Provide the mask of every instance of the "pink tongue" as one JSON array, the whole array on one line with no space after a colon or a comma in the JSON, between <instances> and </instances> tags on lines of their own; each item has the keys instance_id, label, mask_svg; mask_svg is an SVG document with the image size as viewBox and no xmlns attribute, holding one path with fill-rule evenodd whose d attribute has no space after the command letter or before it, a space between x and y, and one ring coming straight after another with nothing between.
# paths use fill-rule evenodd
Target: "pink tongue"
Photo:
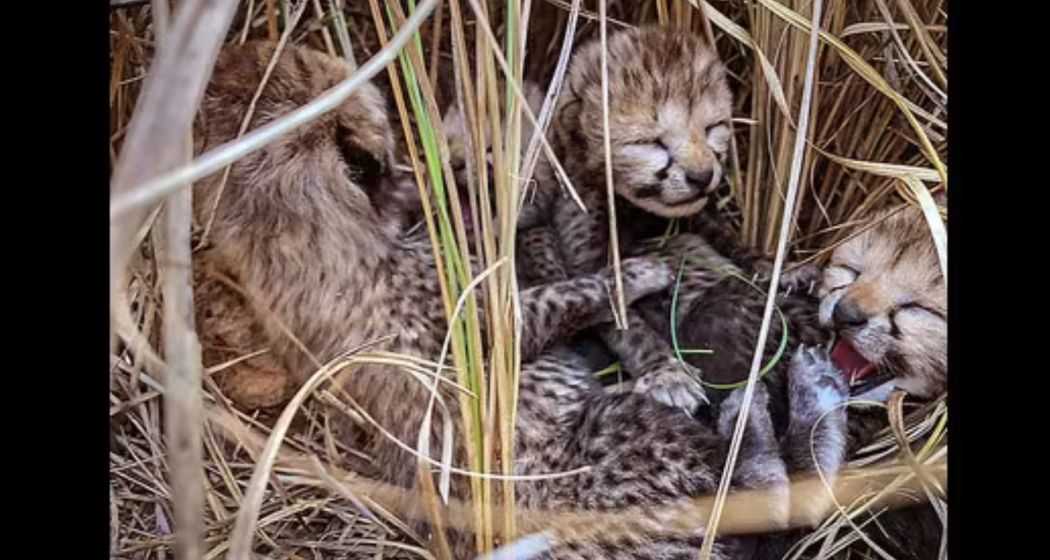
<instances>
[{"instance_id":1,"label":"pink tongue","mask_svg":"<svg viewBox=\"0 0 1050 560\"><path fill-rule=\"evenodd\" d=\"M876 370L875 365L868 361L861 355L856 350L853 346L843 339L839 339L831 353L831 359L842 371L848 381L852 383L865 377Z\"/></svg>"}]
</instances>

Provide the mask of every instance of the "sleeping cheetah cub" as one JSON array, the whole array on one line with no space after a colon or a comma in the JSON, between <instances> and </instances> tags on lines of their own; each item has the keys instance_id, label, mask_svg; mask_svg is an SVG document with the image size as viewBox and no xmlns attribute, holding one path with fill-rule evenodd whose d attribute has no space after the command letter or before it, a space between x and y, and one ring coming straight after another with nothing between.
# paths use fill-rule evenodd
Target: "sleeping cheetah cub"
<instances>
[{"instance_id":1,"label":"sleeping cheetah cub","mask_svg":"<svg viewBox=\"0 0 1050 560\"><path fill-rule=\"evenodd\" d=\"M722 161L728 148L731 96L718 55L695 34L655 27L620 32L609 39L609 103L614 185L618 197L617 212L622 219L637 209L663 217L690 216L700 211L722 179ZM535 285L595 272L607 265L609 230L603 141L599 43L594 41L580 48L573 58L551 125L551 144L588 211L584 212L568 198L555 196L553 171L541 161L536 173L539 186L525 221L519 221L519 269L524 285ZM625 369L641 376L634 390L691 412L707 398L696 377L673 358L671 348L638 317L628 313L628 331L618 331L608 324L599 329L604 342L620 357ZM446 133L455 139L465 136L457 111L446 116ZM637 228L620 228L622 247L631 247L628 232ZM539 96L532 95L533 111L539 110Z\"/></svg>"},{"instance_id":2,"label":"sleeping cheetah cub","mask_svg":"<svg viewBox=\"0 0 1050 560\"><path fill-rule=\"evenodd\" d=\"M700 212L722 179L722 163L729 145L732 99L724 69L715 50L696 35L682 31L654 27L620 32L608 39L609 103L611 155L618 216L627 220L631 206L662 217L684 217ZM596 41L581 47L574 56L552 123L552 145L587 208L586 214L566 198L552 201L552 221L569 276L594 272L607 264L609 231L602 120L601 45ZM634 389L666 403L691 411L708 399L693 373L681 367L666 344L635 313L627 313L628 331L620 331L608 326L600 333L608 346L619 356L625 369L641 375ZM631 247L630 228L620 227L620 247ZM656 352L639 352L645 345L660 349Z\"/></svg>"},{"instance_id":3,"label":"sleeping cheetah cub","mask_svg":"<svg viewBox=\"0 0 1050 560\"><path fill-rule=\"evenodd\" d=\"M885 210L873 217L878 225L859 234L836 248L824 270L820 291L819 320L840 335L831 357L853 382L856 399L884 401L896 388L919 400L933 400L947 392L948 358L947 289L932 238L924 216L919 209L909 206L899 210ZM944 530L932 505L920 503L913 506L883 514L879 518L880 528L866 531L871 539L895 558L924 560L938 556ZM885 413L875 409L860 410L850 414L849 449L851 453L861 448L887 427ZM939 195L936 200L943 208L947 200Z\"/></svg>"},{"instance_id":4,"label":"sleeping cheetah cub","mask_svg":"<svg viewBox=\"0 0 1050 560\"><path fill-rule=\"evenodd\" d=\"M836 248L822 271L816 298L810 298L803 286L783 281L781 288L793 288L793 293L780 293L777 303L788 325L790 344L824 345L828 339L825 328L839 334L832 357L851 380L852 391L858 398L885 400L892 388L900 389L919 399L934 399L945 392L947 383L947 295L934 244L923 214L916 207L882 211L871 218L877 225L852 237ZM703 236L682 233L667 240L642 243L628 256L651 256L670 262L685 258L675 321L680 344L685 347L716 349L710 357L702 355L687 357L715 376L713 381L723 383L741 378L740 370L747 370L764 303L763 287L748 286L746 281L756 270L719 254ZM658 293L641 300L633 306L664 337L670 337L670 294ZM780 325L773 322L767 354L771 356L780 337Z\"/></svg>"},{"instance_id":5,"label":"sleeping cheetah cub","mask_svg":"<svg viewBox=\"0 0 1050 560\"><path fill-rule=\"evenodd\" d=\"M608 39L609 111L615 193L633 205L663 217L681 217L695 214L708 203L705 195L717 187L722 177L722 163L729 145L732 98L723 67L716 52L700 37L680 30L652 27L621 31ZM593 41L575 52L553 122L552 142L567 171L590 208L599 209L605 200L604 153L603 146L600 43ZM586 266L602 258L592 246L582 247L583 255L573 254L573 266ZM572 206L558 203L556 213L568 219L561 210ZM577 229L583 224L574 220Z\"/></svg>"}]
</instances>

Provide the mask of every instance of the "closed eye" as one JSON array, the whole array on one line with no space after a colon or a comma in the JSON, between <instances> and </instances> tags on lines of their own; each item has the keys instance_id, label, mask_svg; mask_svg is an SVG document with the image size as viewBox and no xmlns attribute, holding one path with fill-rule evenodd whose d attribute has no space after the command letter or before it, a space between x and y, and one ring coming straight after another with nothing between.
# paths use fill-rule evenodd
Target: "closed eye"
<instances>
[{"instance_id":1,"label":"closed eye","mask_svg":"<svg viewBox=\"0 0 1050 560\"><path fill-rule=\"evenodd\" d=\"M729 128L729 119L720 121L710 125L705 129L705 134L710 135L712 131L720 127L724 127Z\"/></svg>"},{"instance_id":2,"label":"closed eye","mask_svg":"<svg viewBox=\"0 0 1050 560\"><path fill-rule=\"evenodd\" d=\"M898 310L918 310L930 314L943 320L947 320L945 314L937 310L915 302L907 302L909 303L902 304L897 307Z\"/></svg>"},{"instance_id":3,"label":"closed eye","mask_svg":"<svg viewBox=\"0 0 1050 560\"><path fill-rule=\"evenodd\" d=\"M844 264L838 263L834 263L830 267L839 268L845 270L853 274L854 277L860 277L860 271L850 266Z\"/></svg>"},{"instance_id":4,"label":"closed eye","mask_svg":"<svg viewBox=\"0 0 1050 560\"><path fill-rule=\"evenodd\" d=\"M860 276L860 272L856 269L847 265L834 263L829 265L828 270L837 269L844 271L850 274L852 276L846 281L827 288L830 293L846 288L856 280Z\"/></svg>"},{"instance_id":5,"label":"closed eye","mask_svg":"<svg viewBox=\"0 0 1050 560\"><path fill-rule=\"evenodd\" d=\"M651 138L638 140L630 143L631 145L648 146L658 147L664 150L668 150L668 148L661 138L655 137L657 138Z\"/></svg>"}]
</instances>

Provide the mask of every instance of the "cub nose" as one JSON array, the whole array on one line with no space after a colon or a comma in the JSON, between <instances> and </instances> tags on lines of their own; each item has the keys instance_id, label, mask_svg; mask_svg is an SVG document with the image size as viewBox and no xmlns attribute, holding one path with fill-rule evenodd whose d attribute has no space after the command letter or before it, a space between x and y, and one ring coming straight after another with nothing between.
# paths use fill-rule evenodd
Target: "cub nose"
<instances>
[{"instance_id":1,"label":"cub nose","mask_svg":"<svg viewBox=\"0 0 1050 560\"><path fill-rule=\"evenodd\" d=\"M712 167L698 172L687 172L686 179L687 184L691 187L698 190L705 190L711 183L714 173Z\"/></svg>"},{"instance_id":2,"label":"cub nose","mask_svg":"<svg viewBox=\"0 0 1050 560\"><path fill-rule=\"evenodd\" d=\"M837 304L832 314L832 318L836 327L858 327L867 323L868 319L864 312L860 308L853 300L842 299Z\"/></svg>"}]
</instances>

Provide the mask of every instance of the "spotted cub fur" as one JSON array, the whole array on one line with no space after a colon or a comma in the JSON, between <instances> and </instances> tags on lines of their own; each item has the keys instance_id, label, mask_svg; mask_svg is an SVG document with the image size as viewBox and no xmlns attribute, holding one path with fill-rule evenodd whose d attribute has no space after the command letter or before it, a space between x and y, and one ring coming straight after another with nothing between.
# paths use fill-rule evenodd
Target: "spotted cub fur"
<instances>
[{"instance_id":1,"label":"spotted cub fur","mask_svg":"<svg viewBox=\"0 0 1050 560\"><path fill-rule=\"evenodd\" d=\"M722 163L729 145L732 99L723 67L716 52L698 35L683 31L657 27L621 31L608 39L608 96L614 191L633 205L665 218L693 215L707 204L707 195L719 185L723 171ZM587 203L605 201L605 155L603 146L601 66L601 44L594 40L575 52L552 124L553 148ZM572 206L558 203L558 209Z\"/></svg>"},{"instance_id":2,"label":"spotted cub fur","mask_svg":"<svg viewBox=\"0 0 1050 560\"><path fill-rule=\"evenodd\" d=\"M642 527L627 533L595 541L556 543L553 550L539 558L595 559L694 558L704 539L702 526L693 535L668 536L659 532L666 522L657 506L671 506L686 498L714 494L726 461L730 438L742 403L743 389L737 389L723 402L713 424L682 417L677 409L633 392L608 393L599 386L585 360L567 348L549 352L528 366L528 381L522 381L520 414L529 426L556 426L553 440L526 430L519 431L517 471L524 475L543 468L564 471L589 465L590 469L577 477L547 479L516 483L520 505L531 508L615 511L630 507L655 507L652 516L642 520ZM833 478L844 455L845 410L838 405L848 396L845 381L823 350L800 348L790 360L790 429L784 437L777 438L768 411L768 395L763 385L757 385L731 486L738 489L767 489L771 497L767 513L775 524L786 521L792 497L786 484L790 475L810 473L817 468ZM778 558L790 541L780 534L744 537L720 537L715 545L715 559ZM812 457L808 443L816 433L817 463Z\"/></svg>"}]
</instances>

